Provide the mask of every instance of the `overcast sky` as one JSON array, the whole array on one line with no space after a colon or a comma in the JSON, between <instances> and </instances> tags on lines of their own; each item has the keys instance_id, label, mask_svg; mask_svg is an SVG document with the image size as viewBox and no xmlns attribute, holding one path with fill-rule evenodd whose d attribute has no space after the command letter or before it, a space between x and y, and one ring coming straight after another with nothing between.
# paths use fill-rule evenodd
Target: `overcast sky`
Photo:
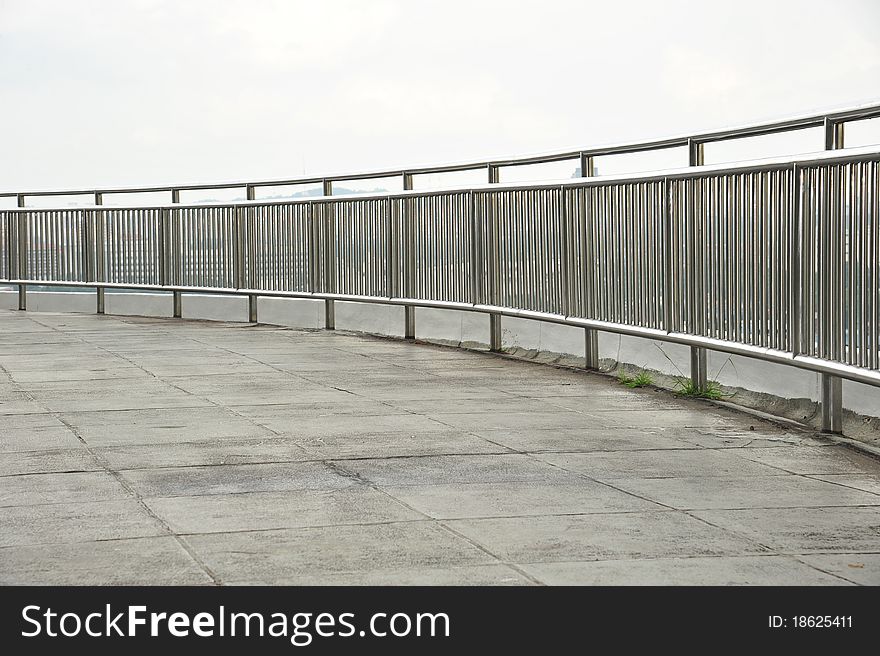
<instances>
[{"instance_id":1,"label":"overcast sky","mask_svg":"<svg viewBox=\"0 0 880 656\"><path fill-rule=\"evenodd\" d=\"M875 0L691 2L557 1L524 2L363 0L358 1L192 0L0 0L0 190L287 177L532 153L726 126L880 99L880 3Z\"/></svg>"}]
</instances>

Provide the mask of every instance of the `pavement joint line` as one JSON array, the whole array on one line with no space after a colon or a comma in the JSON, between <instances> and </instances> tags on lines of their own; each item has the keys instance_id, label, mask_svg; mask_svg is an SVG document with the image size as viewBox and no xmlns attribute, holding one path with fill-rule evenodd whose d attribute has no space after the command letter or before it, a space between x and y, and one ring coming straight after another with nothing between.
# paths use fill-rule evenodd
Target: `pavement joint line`
<instances>
[{"instance_id":1,"label":"pavement joint line","mask_svg":"<svg viewBox=\"0 0 880 656\"><path fill-rule=\"evenodd\" d=\"M852 489L877 496L880 496L880 493L878 493L858 488L835 481L828 481L814 477L821 476L835 475L832 473L805 473L797 472L787 469L783 466L764 462L760 460L754 460L736 452L736 456L745 460L776 469L783 473L783 475L789 475L810 480L834 484L848 489ZM853 472L854 475L865 474L862 472Z\"/></svg>"},{"instance_id":2,"label":"pavement joint line","mask_svg":"<svg viewBox=\"0 0 880 656\"><path fill-rule=\"evenodd\" d=\"M278 464L315 463L330 461L344 462L349 461L367 461L397 459L447 457L452 456L479 456L512 455L509 451L489 452L470 452L431 453L393 456L359 456L349 457L345 456L319 457L300 459L284 459L264 461L225 463L203 463L120 468L119 471L140 471L158 469L180 469L210 467L252 466ZM0 478L30 475L85 472L94 470L71 469L46 472L27 472L7 474L0 474ZM159 446L154 443L141 443L121 446L98 446L92 447L98 452L120 448L124 449L132 447ZM36 454L48 452L69 451L74 451L78 449L66 449L44 450L18 451L9 453L31 453ZM202 444L200 440L195 442L176 442L175 445L190 444ZM234 441L238 438L224 438L220 441ZM295 446L305 449L310 447L304 447L294 442ZM274 437L270 439L282 439Z\"/></svg>"},{"instance_id":3,"label":"pavement joint line","mask_svg":"<svg viewBox=\"0 0 880 656\"><path fill-rule=\"evenodd\" d=\"M860 584L833 573L817 567L788 554L772 553L751 553L738 555L689 555L667 556L648 556L629 559L623 558L584 560L554 561L534 561L522 564L523 566L571 564L590 563L611 563L644 562L667 560L710 559L725 560L732 558L781 558L797 562L809 568L837 579L856 585Z\"/></svg>"},{"instance_id":4,"label":"pavement joint line","mask_svg":"<svg viewBox=\"0 0 880 656\"><path fill-rule=\"evenodd\" d=\"M378 484L373 482L359 474L354 473L357 478L365 482L373 489L380 492L406 508L419 515L450 534L492 557L497 563L504 564L532 582L541 585L544 583L539 580L515 565L511 563L507 563L496 554L483 545L456 531L447 525L443 520L439 520L416 508L395 496Z\"/></svg>"},{"instance_id":5,"label":"pavement joint line","mask_svg":"<svg viewBox=\"0 0 880 656\"><path fill-rule=\"evenodd\" d=\"M690 510L681 510L684 514L699 522L734 536L744 541L758 546L776 555L784 555L779 550L774 548L768 543L766 544L743 532L718 525L708 520L693 514L699 509L692 509ZM776 507L769 510L778 510Z\"/></svg>"},{"instance_id":6,"label":"pavement joint line","mask_svg":"<svg viewBox=\"0 0 880 656\"><path fill-rule=\"evenodd\" d=\"M523 569L517 564L502 558L482 543L456 530L445 522L452 520L438 520L437 523L440 527L456 537L464 541L495 559L499 563L509 567L534 584L544 586L545 583L533 575Z\"/></svg>"},{"instance_id":7,"label":"pavement joint line","mask_svg":"<svg viewBox=\"0 0 880 656\"><path fill-rule=\"evenodd\" d=\"M436 524L437 520L421 517L413 519L400 519L383 521L336 523L323 524L289 525L240 529L226 529L215 531L180 531L179 535L185 537L212 536L228 534L247 534L269 532L292 531L303 531L319 529L328 529L356 527L389 526L399 524Z\"/></svg>"},{"instance_id":8,"label":"pavement joint line","mask_svg":"<svg viewBox=\"0 0 880 656\"><path fill-rule=\"evenodd\" d=\"M844 482L837 480L829 480L819 477L826 476L837 476L848 475L848 474L824 473L815 473L813 474L802 474L803 477L814 481L828 483L865 493L872 494L876 496L880 496L880 492L876 492L857 487L853 485L848 485ZM849 474L849 475L857 476L870 476L870 474L860 473Z\"/></svg>"},{"instance_id":9,"label":"pavement joint line","mask_svg":"<svg viewBox=\"0 0 880 656\"><path fill-rule=\"evenodd\" d=\"M451 533L461 539L491 556L498 562L502 562L498 556L482 546L475 543L465 536L460 535L448 527L442 522L395 496L378 484L355 472L354 473L341 467L339 469L347 475L351 475L368 486L372 489L379 492L392 500L398 504L422 517L433 525L437 526ZM522 576L528 576L523 572L517 570Z\"/></svg>"},{"instance_id":10,"label":"pavement joint line","mask_svg":"<svg viewBox=\"0 0 880 656\"><path fill-rule=\"evenodd\" d=\"M575 471L553 463L537 458L533 454L523 453L537 461L570 474L583 478L599 485L607 487L616 491L665 508L669 510L673 510L681 512L681 510L673 506L651 499L647 497L616 486L608 482L593 478L583 472Z\"/></svg>"},{"instance_id":11,"label":"pavement joint line","mask_svg":"<svg viewBox=\"0 0 880 656\"><path fill-rule=\"evenodd\" d=\"M863 585L840 574L836 573L828 569L823 568L815 564L797 557L795 554L780 554L784 557L804 565L814 570L852 584L859 586Z\"/></svg>"},{"instance_id":12,"label":"pavement joint line","mask_svg":"<svg viewBox=\"0 0 880 656\"><path fill-rule=\"evenodd\" d=\"M611 484L611 483L592 478L579 472L570 472L584 477L596 483L609 487L618 491L656 505L682 513L700 522L710 526L726 534L732 535L749 543L754 544L764 549L773 550L770 546L762 543L747 535L741 534L737 531L716 525L708 521L694 515L688 510L678 508L643 495L638 494ZM559 466L558 467L565 471L571 471L563 467ZM557 466L552 463L546 463L552 466Z\"/></svg>"},{"instance_id":13,"label":"pavement joint line","mask_svg":"<svg viewBox=\"0 0 880 656\"><path fill-rule=\"evenodd\" d=\"M19 413L3 416L12 416L38 414L50 414L54 413L63 414L81 414L98 413L127 412L135 412L149 410L180 410L203 409L209 407L204 405L198 405L196 406L164 406L128 408L108 409L74 410L53 410L49 409L48 412L28 413ZM43 403L34 397L34 403Z\"/></svg>"}]
</instances>

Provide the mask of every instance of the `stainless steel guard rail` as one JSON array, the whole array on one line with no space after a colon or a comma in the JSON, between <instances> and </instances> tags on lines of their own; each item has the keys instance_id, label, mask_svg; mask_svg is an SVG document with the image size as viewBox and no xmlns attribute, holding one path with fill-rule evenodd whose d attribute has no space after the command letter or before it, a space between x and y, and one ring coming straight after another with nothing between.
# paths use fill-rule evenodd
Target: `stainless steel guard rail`
<instances>
[{"instance_id":1,"label":"stainless steel guard rail","mask_svg":"<svg viewBox=\"0 0 880 656\"><path fill-rule=\"evenodd\" d=\"M841 376L876 385L876 295L863 288L876 283L876 186L856 173L864 219L857 225L847 224L850 207L839 168L802 172L794 164L791 173L780 169L768 179L717 170L728 178L669 184L676 176L667 173L658 192L659 176L602 181L620 183L615 188L552 195L547 185L531 188L534 193L484 199L477 188L459 191L438 208L435 201L389 201L388 209L372 208L371 223L385 211L391 219L386 237L400 260L386 254L386 291L393 296L338 294L329 290L361 284L365 293L381 286L379 261L369 257L343 277L335 273L336 255L310 252L307 270L301 254L291 283L283 283L286 263L271 276L253 272L295 248L311 250L320 238L339 243L340 261L351 260L364 246L344 222L361 220L365 205L341 210L321 205L289 210L296 218L278 218L269 210L246 210L244 221L236 203L221 205L208 217L192 211L206 206L117 208L122 214L105 223L104 213L61 230L56 244L92 239L81 255L35 255L34 266L72 268L96 282L98 312L104 311L104 288L119 286L172 290L175 316L180 316L182 291L209 289L205 280L213 280L215 293L248 293L251 318L256 319L256 295L304 295L325 299L326 326L334 326L334 299L341 298L404 304L406 337L415 336L415 305L457 307L489 312L492 347L501 348L501 315L528 316L585 326L587 367L598 362L597 329L650 336L691 345L691 377L698 390L706 386L706 346L822 371L822 423L824 430L841 431ZM315 183L330 197L337 181L400 177L404 191L413 189L414 176L483 169L490 183L498 183L503 168L563 161L578 161L582 177L593 177L595 157L685 147L690 167L704 164L704 144L821 127L826 150L842 149L847 124L880 117L880 104L868 104L771 122L653 140L522 157L307 178L115 188L0 192L0 197L14 197L21 208L31 196L87 195L103 206L104 195L170 191L172 203L180 203L181 191L240 188L253 201L259 188ZM419 271L415 249L401 253L398 248L441 217L447 233L443 256L454 260L442 285ZM757 268L742 270L728 258L725 272L695 249L676 271L671 256L663 261L663 277L657 277L658 252L644 252L644 241L661 238L667 251L687 245L723 249L726 256L740 248ZM522 223L522 203L549 216L589 211L588 231L566 224L559 234ZM29 270L30 254L22 264L15 252L28 250L28 244L15 242L29 232L6 219L3 223L7 279ZM541 311L491 303L547 293L545 274L558 276L550 296L541 298ZM45 251L62 208L34 219L33 231L42 235L37 251ZM706 310L705 294L720 293L737 297L731 314ZM779 273L766 276L754 259L776 257L774 267L792 266L788 289ZM720 207L729 214L750 210L749 223L732 227L722 224ZM638 284L623 278L621 291L614 277L623 265L638 267ZM764 202L782 202L789 191L793 205L786 216L778 207L767 215ZM299 223L296 237L274 235L272 226ZM530 256L529 230L551 254ZM609 314L610 320L555 314L561 310ZM664 294L628 306L633 290ZM852 282L851 263L858 257L863 264L857 288ZM657 227L658 193L665 208L664 234ZM442 293L458 300L465 291L485 302L433 299ZM481 201L492 218L482 227L475 209ZM588 264L616 241L623 250L607 253L607 260ZM810 211L825 217L805 229L802 222ZM786 227L798 232L774 237L761 231ZM451 237L469 228L474 223L467 245ZM784 303L790 300L788 336L778 331L786 320ZM19 283L19 307L26 307L26 280ZM466 269L465 254L488 270ZM859 352L858 365L834 354ZM132 279L138 270L141 282L115 283L112 277ZM215 261L213 245L231 244ZM55 280L56 285L85 285L81 280ZM503 266L513 266L514 278L501 275ZM836 290L849 293L847 304L835 297ZM644 182L636 191L621 184ZM751 236L762 236L760 253ZM849 248L852 244L864 249L859 256ZM590 270L580 281L579 265ZM255 241L270 234L276 241ZM852 230L841 239L837 229ZM689 217L674 224L670 217ZM675 278L685 272L693 279Z\"/></svg>"},{"instance_id":2,"label":"stainless steel guard rail","mask_svg":"<svg viewBox=\"0 0 880 656\"><path fill-rule=\"evenodd\" d=\"M830 388L823 398L826 431L840 431L840 378L880 386L880 151L866 149L729 166L704 166L637 176L583 178L550 184L484 185L463 189L263 202L40 209L19 208L0 211L0 273L4 282L19 286L19 309L26 309L28 284L98 288L98 312L103 312L105 288L174 291L176 316L180 316L181 292L248 295L251 320L257 321L257 296L325 299L328 327L333 328L332 302L339 299L407 306L406 335L415 336L414 307L434 307L485 312L491 316L491 348L501 349L501 316L517 316L583 327L586 332L586 365L596 367L595 332L605 330L749 356L820 372ZM692 370L696 382L703 384L706 373Z\"/></svg>"}]
</instances>

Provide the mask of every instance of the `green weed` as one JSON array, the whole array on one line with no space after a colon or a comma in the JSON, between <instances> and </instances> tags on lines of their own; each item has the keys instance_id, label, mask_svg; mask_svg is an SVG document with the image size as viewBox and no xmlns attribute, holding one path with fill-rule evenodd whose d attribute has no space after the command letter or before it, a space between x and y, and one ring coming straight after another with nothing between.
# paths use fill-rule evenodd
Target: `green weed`
<instances>
[{"instance_id":1,"label":"green weed","mask_svg":"<svg viewBox=\"0 0 880 656\"><path fill-rule=\"evenodd\" d=\"M676 390L678 395L694 398L700 398L714 400L720 400L724 398L724 395L719 384L713 381L707 382L705 389L701 390L696 386L690 378L680 378L676 384Z\"/></svg>"},{"instance_id":2,"label":"green weed","mask_svg":"<svg viewBox=\"0 0 880 656\"><path fill-rule=\"evenodd\" d=\"M654 381L648 373L644 371L641 371L633 377L628 376L623 372L620 373L619 378L619 382L623 385L631 389L633 389L653 385Z\"/></svg>"}]
</instances>

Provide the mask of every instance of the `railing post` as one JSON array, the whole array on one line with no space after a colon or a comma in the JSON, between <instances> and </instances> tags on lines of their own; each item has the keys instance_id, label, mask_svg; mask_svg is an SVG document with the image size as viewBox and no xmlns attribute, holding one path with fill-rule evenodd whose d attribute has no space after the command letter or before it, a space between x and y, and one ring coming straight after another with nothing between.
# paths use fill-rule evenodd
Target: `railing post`
<instances>
[{"instance_id":1,"label":"railing post","mask_svg":"<svg viewBox=\"0 0 880 656\"><path fill-rule=\"evenodd\" d=\"M598 330L584 328L585 346L585 369L590 370L599 370L598 342Z\"/></svg>"},{"instance_id":2,"label":"railing post","mask_svg":"<svg viewBox=\"0 0 880 656\"><path fill-rule=\"evenodd\" d=\"M497 237L496 202L494 198L490 200L491 213L488 228L488 259L489 265L488 269L489 297L491 305L497 305L497 294L499 287L499 278L500 274L498 260L498 242ZM490 313L490 351L499 353L502 349L502 316L497 313ZM500 182L499 167L488 163L487 168L488 180L489 184L496 184Z\"/></svg>"},{"instance_id":3,"label":"railing post","mask_svg":"<svg viewBox=\"0 0 880 656\"><path fill-rule=\"evenodd\" d=\"M332 218L328 215L326 218L326 225L322 227L326 236L325 247L324 287L325 291L332 291L333 268L335 249L335 232ZM333 299L325 299L325 329L330 330L335 330L335 307ZM326 179L322 181L322 196L332 196L332 181ZM322 218L324 218L324 213L322 210Z\"/></svg>"},{"instance_id":4,"label":"railing post","mask_svg":"<svg viewBox=\"0 0 880 656\"><path fill-rule=\"evenodd\" d=\"M28 267L28 243L27 234L28 226L27 215L23 213L18 213L18 273L17 277L21 280L27 279ZM18 309L24 312L27 308L27 284L20 283L18 286ZM17 206L21 208L25 207L25 196L22 194L17 194Z\"/></svg>"},{"instance_id":5,"label":"railing post","mask_svg":"<svg viewBox=\"0 0 880 656\"><path fill-rule=\"evenodd\" d=\"M705 303L702 281L702 253L698 250L701 243L702 227L696 216L695 198L694 189L697 181L688 181L691 186L687 206L688 217L692 241L692 252L690 252L692 293L690 300L691 304L691 316L694 323L691 327L691 331L698 335L702 331L703 315L703 310ZM690 367L691 381L695 391L702 392L706 390L708 381L707 370L707 353L705 348L691 346L690 351ZM689 166L700 166L704 164L704 144L688 138Z\"/></svg>"},{"instance_id":6,"label":"railing post","mask_svg":"<svg viewBox=\"0 0 880 656\"><path fill-rule=\"evenodd\" d=\"M88 253L94 256L94 264L92 272L93 278L96 282L104 282L104 250L103 211L95 211L93 225L94 251L90 247ZM99 285L96 289L96 314L105 314L105 289ZM100 192L96 192L94 197L95 205L99 206L103 205L103 194Z\"/></svg>"},{"instance_id":7,"label":"railing post","mask_svg":"<svg viewBox=\"0 0 880 656\"><path fill-rule=\"evenodd\" d=\"M404 237L403 245L404 261L403 273L404 277L404 294L410 298L414 295L415 259L414 249L412 248L413 240L413 231L411 209L412 204L410 198L403 198L403 219L404 227L403 231ZM406 340L414 340L416 327L416 307L411 305L405 305L405 328L404 332ZM403 190L408 191L413 189L413 178L411 174L403 173Z\"/></svg>"},{"instance_id":8,"label":"railing post","mask_svg":"<svg viewBox=\"0 0 880 656\"><path fill-rule=\"evenodd\" d=\"M173 291L173 318L182 318L182 294L178 291ZM171 189L172 199L172 203L180 203L180 189ZM169 263L172 256L171 248L166 249L166 257ZM170 237L170 230L168 230L166 234ZM169 222L170 224L170 211L169 213ZM166 228L172 227L169 225Z\"/></svg>"},{"instance_id":9,"label":"railing post","mask_svg":"<svg viewBox=\"0 0 880 656\"><path fill-rule=\"evenodd\" d=\"M258 296L255 294L248 294L248 322L253 323L258 323ZM245 244L245 232L243 229L240 212L237 220L238 228L238 239L240 243L240 248L243 253ZM251 185L246 185L246 198L249 202L255 200L255 188ZM238 288L244 287L244 272L242 266L241 273L241 280ZM256 248L259 249L261 245L257 243Z\"/></svg>"},{"instance_id":10,"label":"railing post","mask_svg":"<svg viewBox=\"0 0 880 656\"><path fill-rule=\"evenodd\" d=\"M842 433L842 380L838 377L831 374L820 373L822 421L821 430L827 433ZM826 117L824 121L824 145L826 150L840 149L844 147L844 123L832 121ZM841 317L828 316L823 319L829 328L832 321L841 321ZM821 276L826 277L830 276L829 266L821 267ZM831 221L830 213L823 217L825 221ZM830 291L830 284L823 284L823 288ZM825 303L825 311L829 312L829 303Z\"/></svg>"},{"instance_id":11,"label":"railing post","mask_svg":"<svg viewBox=\"0 0 880 656\"><path fill-rule=\"evenodd\" d=\"M824 150L831 150L840 149L844 148L844 123L833 121L826 117L824 120Z\"/></svg>"},{"instance_id":12,"label":"railing post","mask_svg":"<svg viewBox=\"0 0 880 656\"><path fill-rule=\"evenodd\" d=\"M789 345L792 357L796 357L801 353L802 347L801 343L803 328L802 324L804 279L803 274L803 236L803 201L804 189L801 177L801 168L796 164L792 164L792 171L790 217L791 224L789 235L790 242L789 255L790 306L789 311Z\"/></svg>"},{"instance_id":13,"label":"railing post","mask_svg":"<svg viewBox=\"0 0 880 656\"><path fill-rule=\"evenodd\" d=\"M589 370L595 370L599 369L598 337L598 331L590 328L584 328L585 346L585 368ZM585 153L580 153L580 163L581 177L593 177L595 173L594 157ZM583 266L592 266L592 256L585 256L583 259ZM585 205L587 201L587 194L585 189L584 201ZM587 232L588 240L591 233ZM583 219L586 220L586 214Z\"/></svg>"},{"instance_id":14,"label":"railing post","mask_svg":"<svg viewBox=\"0 0 880 656\"><path fill-rule=\"evenodd\" d=\"M580 162L581 177L593 177L595 174L595 170L594 157L586 153L581 153L579 158Z\"/></svg>"},{"instance_id":15,"label":"railing post","mask_svg":"<svg viewBox=\"0 0 880 656\"><path fill-rule=\"evenodd\" d=\"M822 415L822 431L828 433L834 433L838 434L842 433L842 378L824 373L821 375Z\"/></svg>"}]
</instances>

